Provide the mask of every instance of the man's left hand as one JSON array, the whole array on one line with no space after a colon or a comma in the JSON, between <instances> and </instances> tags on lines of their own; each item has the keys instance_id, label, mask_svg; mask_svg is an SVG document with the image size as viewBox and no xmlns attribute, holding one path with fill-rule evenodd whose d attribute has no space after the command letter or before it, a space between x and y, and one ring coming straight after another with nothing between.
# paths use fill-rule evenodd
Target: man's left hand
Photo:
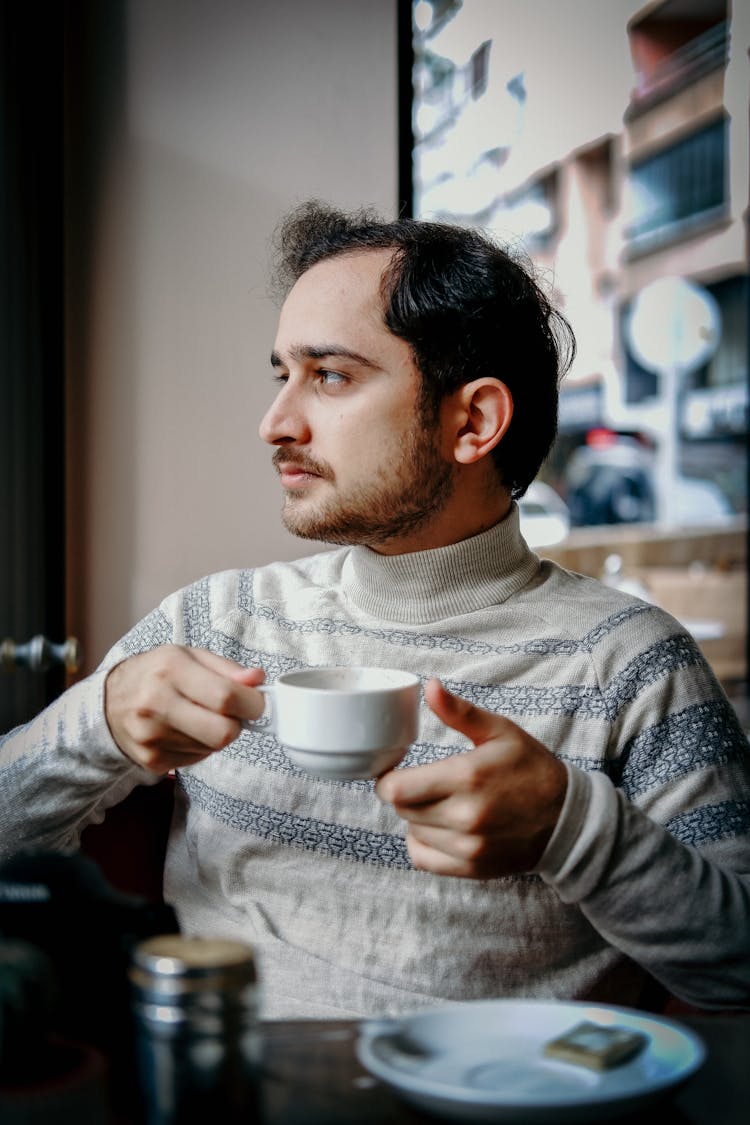
<instances>
[{"instance_id":1,"label":"man's left hand","mask_svg":"<svg viewBox=\"0 0 750 1125\"><path fill-rule=\"evenodd\" d=\"M382 800L391 802L399 815L408 822L407 849L415 867L438 874L484 879L531 870L540 859L556 825L565 797L568 776L565 766L539 742L506 717L486 711L448 692L437 679L428 681L424 696L430 708L445 724L470 738L475 749L423 766L389 771L378 780L375 791Z\"/></svg>"}]
</instances>

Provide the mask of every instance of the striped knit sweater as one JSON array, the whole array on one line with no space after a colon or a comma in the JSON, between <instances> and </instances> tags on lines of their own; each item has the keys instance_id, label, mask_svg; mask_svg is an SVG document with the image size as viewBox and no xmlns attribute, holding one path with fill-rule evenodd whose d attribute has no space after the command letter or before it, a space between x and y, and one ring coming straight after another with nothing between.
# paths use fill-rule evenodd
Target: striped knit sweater
<instances>
[{"instance_id":1,"label":"striped knit sweater","mask_svg":"<svg viewBox=\"0 0 750 1125\"><path fill-rule=\"evenodd\" d=\"M750 1006L750 879L750 788L750 754L736 717L691 637L665 612L539 559L520 538L516 509L492 530L447 548L388 558L363 547L338 549L299 561L213 575L171 596L118 643L95 674L76 685L33 722L0 739L0 855L28 845L75 848L81 829L150 775L123 758L109 735L102 704L105 671L128 655L165 643L201 646L274 676L301 666L362 664L397 667L440 678L449 689L522 725L566 763L570 782L560 821L537 868L528 874L480 881L434 876L412 868L406 850L404 824L374 795L372 782L332 782L297 772L268 729L246 731L230 747L178 773L177 800L165 874L165 890L186 933L238 937L255 943L264 984L266 1017L360 1016L451 1000L493 997L560 997L637 1004L645 969L687 1001L708 1006ZM469 745L423 707L419 735L403 766L462 753Z\"/></svg>"}]
</instances>

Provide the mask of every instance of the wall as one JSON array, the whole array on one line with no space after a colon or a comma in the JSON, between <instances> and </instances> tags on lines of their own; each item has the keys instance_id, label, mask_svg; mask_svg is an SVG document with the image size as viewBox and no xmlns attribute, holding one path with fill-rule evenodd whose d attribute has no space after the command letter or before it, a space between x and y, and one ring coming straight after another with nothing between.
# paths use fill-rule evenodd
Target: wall
<instances>
[{"instance_id":1,"label":"wall","mask_svg":"<svg viewBox=\"0 0 750 1125\"><path fill-rule=\"evenodd\" d=\"M391 217L397 207L396 0L118 0L100 0L75 32L84 92L73 90L69 155L68 252L68 579L69 629L83 639L88 671L127 628L171 591L211 571L309 554L312 545L289 537L279 523L280 491L267 449L257 436L258 421L273 397L269 360L277 313L267 294L268 238L279 217L295 202L314 196L345 206L372 205Z\"/></svg>"}]
</instances>

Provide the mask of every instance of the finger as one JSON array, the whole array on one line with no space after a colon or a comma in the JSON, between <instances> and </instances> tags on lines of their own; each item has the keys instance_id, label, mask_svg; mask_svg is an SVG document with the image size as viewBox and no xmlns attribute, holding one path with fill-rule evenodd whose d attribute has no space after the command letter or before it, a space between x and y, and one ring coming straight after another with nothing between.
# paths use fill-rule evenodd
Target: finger
<instances>
[{"instance_id":1,"label":"finger","mask_svg":"<svg viewBox=\"0 0 750 1125\"><path fill-rule=\"evenodd\" d=\"M461 755L453 755L448 758L422 766L391 770L378 780L375 787L376 794L381 800L392 803L398 811L416 808L420 806L433 805L446 799L460 786L463 773L461 762Z\"/></svg>"},{"instance_id":2,"label":"finger","mask_svg":"<svg viewBox=\"0 0 750 1125\"><path fill-rule=\"evenodd\" d=\"M185 649L194 660L235 681L243 683L249 686L256 686L264 682L265 674L262 669L253 667L246 667L212 652L206 649L196 648Z\"/></svg>"},{"instance_id":3,"label":"finger","mask_svg":"<svg viewBox=\"0 0 750 1125\"><path fill-rule=\"evenodd\" d=\"M477 746L516 726L512 722L503 716L481 709L470 702L448 691L438 679L430 679L425 686L425 700L438 718L447 726L463 734Z\"/></svg>"},{"instance_id":4,"label":"finger","mask_svg":"<svg viewBox=\"0 0 750 1125\"><path fill-rule=\"evenodd\" d=\"M487 817L484 803L478 793L453 790L450 794L441 799L418 804L394 803L395 811L411 826L420 826L467 837L485 832L487 828Z\"/></svg>"},{"instance_id":5,"label":"finger","mask_svg":"<svg viewBox=\"0 0 750 1125\"><path fill-rule=\"evenodd\" d=\"M265 703L262 695L252 686L237 680L239 666L204 650L188 650L189 659L182 663L173 681L177 694L217 715L229 716L237 720L258 718L262 713ZM263 678L263 671L255 669L242 669L242 676L253 673L252 679ZM184 732L191 735L190 729ZM186 729L176 725L179 730Z\"/></svg>"},{"instance_id":6,"label":"finger","mask_svg":"<svg viewBox=\"0 0 750 1125\"><path fill-rule=\"evenodd\" d=\"M443 826L416 824L410 821L408 831L409 836L420 844L446 856L463 861L476 861L487 851L487 843L484 837L472 835Z\"/></svg>"},{"instance_id":7,"label":"finger","mask_svg":"<svg viewBox=\"0 0 750 1125\"><path fill-rule=\"evenodd\" d=\"M455 877L471 877L473 870L471 864L464 859L448 854L421 841L410 831L406 838L407 851L413 865L417 869L439 875Z\"/></svg>"},{"instance_id":8,"label":"finger","mask_svg":"<svg viewBox=\"0 0 750 1125\"><path fill-rule=\"evenodd\" d=\"M265 682L265 673L263 669L251 667L250 668L238 666L236 670L229 673L230 678L246 685L255 687Z\"/></svg>"},{"instance_id":9,"label":"finger","mask_svg":"<svg viewBox=\"0 0 750 1125\"><path fill-rule=\"evenodd\" d=\"M183 697L178 695L170 705L165 716L166 723L170 729L167 736L179 744L182 752L206 753L223 749L241 735L242 722L230 714L219 713Z\"/></svg>"},{"instance_id":10,"label":"finger","mask_svg":"<svg viewBox=\"0 0 750 1125\"><path fill-rule=\"evenodd\" d=\"M155 746L138 746L129 755L137 764L154 773L162 775L176 769L182 769L194 765L203 760L213 752L204 748L198 749L192 749L193 744L186 746L176 741L173 748L169 748L163 745Z\"/></svg>"},{"instance_id":11,"label":"finger","mask_svg":"<svg viewBox=\"0 0 750 1125\"><path fill-rule=\"evenodd\" d=\"M176 691L172 690L160 698L158 711L146 705L140 706L127 716L122 728L132 752L145 751L149 759L149 769L162 750L206 754L223 748L240 735L241 722L230 715L223 715L192 701Z\"/></svg>"}]
</instances>

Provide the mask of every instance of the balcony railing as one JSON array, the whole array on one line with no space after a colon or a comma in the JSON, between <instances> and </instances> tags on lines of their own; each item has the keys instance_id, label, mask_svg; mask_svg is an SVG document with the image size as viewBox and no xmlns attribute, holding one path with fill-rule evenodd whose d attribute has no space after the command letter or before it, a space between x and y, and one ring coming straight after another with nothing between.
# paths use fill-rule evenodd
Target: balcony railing
<instances>
[{"instance_id":1,"label":"balcony railing","mask_svg":"<svg viewBox=\"0 0 750 1125\"><path fill-rule=\"evenodd\" d=\"M729 38L728 24L724 21L715 25L668 55L648 74L639 73L636 85L631 94L631 101L627 116L634 116L712 71L725 66L727 61Z\"/></svg>"}]
</instances>

